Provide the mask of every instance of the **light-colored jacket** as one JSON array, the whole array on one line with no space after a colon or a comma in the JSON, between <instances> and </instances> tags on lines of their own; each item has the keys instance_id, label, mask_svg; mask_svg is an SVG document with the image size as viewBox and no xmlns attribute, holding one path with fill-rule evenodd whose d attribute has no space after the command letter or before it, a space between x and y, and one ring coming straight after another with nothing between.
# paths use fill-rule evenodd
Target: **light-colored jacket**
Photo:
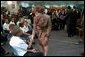
<instances>
[{"instance_id":1,"label":"light-colored jacket","mask_svg":"<svg viewBox=\"0 0 85 57\"><path fill-rule=\"evenodd\" d=\"M21 38L16 36L12 36L9 42L10 46L14 49L14 52L13 53L17 56L22 56L27 52L27 48L28 46Z\"/></svg>"}]
</instances>

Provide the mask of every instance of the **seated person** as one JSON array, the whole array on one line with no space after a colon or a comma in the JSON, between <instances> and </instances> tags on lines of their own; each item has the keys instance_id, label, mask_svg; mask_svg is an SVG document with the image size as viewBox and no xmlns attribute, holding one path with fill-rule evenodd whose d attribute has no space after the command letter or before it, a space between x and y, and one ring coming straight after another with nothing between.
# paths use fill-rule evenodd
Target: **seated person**
<instances>
[{"instance_id":1,"label":"seated person","mask_svg":"<svg viewBox=\"0 0 85 57\"><path fill-rule=\"evenodd\" d=\"M10 30L13 36L11 38L9 42L10 46L14 49L15 52L14 53L16 56L43 56L43 53L35 50L35 49L28 50L29 46L30 45L26 44L25 40L24 42L23 39L19 36L22 34L22 30L19 30L21 29L17 26L14 26L12 30L11 28ZM28 38L28 40L29 40L29 39ZM15 53L16 53L17 54L15 54Z\"/></svg>"},{"instance_id":2,"label":"seated person","mask_svg":"<svg viewBox=\"0 0 85 57\"><path fill-rule=\"evenodd\" d=\"M24 32L22 33L25 33L24 24L23 23L19 23L19 25L20 29Z\"/></svg>"},{"instance_id":3,"label":"seated person","mask_svg":"<svg viewBox=\"0 0 85 57\"><path fill-rule=\"evenodd\" d=\"M7 38L7 37L9 33L9 23L8 19L5 19L5 23L3 25L3 30L1 34L1 41L2 43L6 43L8 39Z\"/></svg>"},{"instance_id":4,"label":"seated person","mask_svg":"<svg viewBox=\"0 0 85 57\"><path fill-rule=\"evenodd\" d=\"M5 51L3 47L2 46L0 47L1 51L1 56L4 56L5 55Z\"/></svg>"},{"instance_id":5,"label":"seated person","mask_svg":"<svg viewBox=\"0 0 85 57\"><path fill-rule=\"evenodd\" d=\"M20 17L22 18L19 18L18 22L17 20L17 25L18 27L20 22L21 24L24 20L24 18Z\"/></svg>"},{"instance_id":6,"label":"seated person","mask_svg":"<svg viewBox=\"0 0 85 57\"><path fill-rule=\"evenodd\" d=\"M23 23L19 23L19 27L22 31L23 32L21 36L22 37L28 38L26 37L31 36L31 33L26 33L24 28L24 24Z\"/></svg>"},{"instance_id":7,"label":"seated person","mask_svg":"<svg viewBox=\"0 0 85 57\"><path fill-rule=\"evenodd\" d=\"M6 43L7 41L7 34L6 33L2 33L1 36L1 43Z\"/></svg>"},{"instance_id":8,"label":"seated person","mask_svg":"<svg viewBox=\"0 0 85 57\"><path fill-rule=\"evenodd\" d=\"M23 27L25 32L28 33L31 31L32 31L32 27L31 24L28 23L26 19L23 23L24 27Z\"/></svg>"},{"instance_id":9,"label":"seated person","mask_svg":"<svg viewBox=\"0 0 85 57\"><path fill-rule=\"evenodd\" d=\"M13 21L15 21L13 17L9 24L14 24L15 26L15 22Z\"/></svg>"},{"instance_id":10,"label":"seated person","mask_svg":"<svg viewBox=\"0 0 85 57\"><path fill-rule=\"evenodd\" d=\"M14 24L10 24L9 27L10 30L9 31L9 35L8 33L7 37L9 41L12 36L10 29L11 31L13 29L15 25Z\"/></svg>"},{"instance_id":11,"label":"seated person","mask_svg":"<svg viewBox=\"0 0 85 57\"><path fill-rule=\"evenodd\" d=\"M8 19L5 19L5 23L3 25L3 29L5 33L10 33L8 32L9 28L9 23Z\"/></svg>"},{"instance_id":12,"label":"seated person","mask_svg":"<svg viewBox=\"0 0 85 57\"><path fill-rule=\"evenodd\" d=\"M20 37L25 41L27 40L27 39L30 35L26 33L22 32L21 33ZM17 25L11 24L9 26L10 31L9 29L10 32L8 36L9 40L12 35L11 31L14 27L15 26ZM20 24L22 25L21 22ZM20 27L20 29L21 29L21 28Z\"/></svg>"}]
</instances>

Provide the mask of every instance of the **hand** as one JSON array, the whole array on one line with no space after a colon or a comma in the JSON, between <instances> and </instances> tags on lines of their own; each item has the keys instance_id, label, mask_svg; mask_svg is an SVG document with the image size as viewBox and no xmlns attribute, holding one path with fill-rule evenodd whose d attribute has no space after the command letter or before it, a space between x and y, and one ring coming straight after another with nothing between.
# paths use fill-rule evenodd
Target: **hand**
<instances>
[{"instance_id":1,"label":"hand","mask_svg":"<svg viewBox=\"0 0 85 57\"><path fill-rule=\"evenodd\" d=\"M36 52L38 52L34 49L30 49L32 50L28 50L35 53Z\"/></svg>"},{"instance_id":2,"label":"hand","mask_svg":"<svg viewBox=\"0 0 85 57\"><path fill-rule=\"evenodd\" d=\"M29 48L31 47L34 40L35 39L31 38L30 37Z\"/></svg>"}]
</instances>

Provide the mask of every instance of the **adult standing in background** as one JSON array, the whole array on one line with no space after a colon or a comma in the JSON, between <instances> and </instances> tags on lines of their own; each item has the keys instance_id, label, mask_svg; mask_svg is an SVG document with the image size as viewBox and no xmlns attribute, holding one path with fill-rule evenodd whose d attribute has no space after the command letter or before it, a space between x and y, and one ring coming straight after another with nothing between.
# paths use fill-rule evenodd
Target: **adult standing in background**
<instances>
[{"instance_id":1,"label":"adult standing in background","mask_svg":"<svg viewBox=\"0 0 85 57\"><path fill-rule=\"evenodd\" d=\"M75 18L74 20L74 15L73 11L69 5L68 7L67 18L66 22L67 26L67 31L68 37L72 37L74 32L74 22Z\"/></svg>"}]
</instances>

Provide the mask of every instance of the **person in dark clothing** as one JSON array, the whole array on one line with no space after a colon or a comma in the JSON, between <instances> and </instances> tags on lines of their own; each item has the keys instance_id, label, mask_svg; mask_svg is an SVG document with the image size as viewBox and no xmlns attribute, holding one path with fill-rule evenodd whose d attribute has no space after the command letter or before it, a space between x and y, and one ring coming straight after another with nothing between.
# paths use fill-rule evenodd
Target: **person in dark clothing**
<instances>
[{"instance_id":1,"label":"person in dark clothing","mask_svg":"<svg viewBox=\"0 0 85 57\"><path fill-rule=\"evenodd\" d=\"M50 9L48 9L47 14L47 15L52 16L52 13Z\"/></svg>"},{"instance_id":2,"label":"person in dark clothing","mask_svg":"<svg viewBox=\"0 0 85 57\"><path fill-rule=\"evenodd\" d=\"M78 15L77 10L74 9L73 14L73 22L72 20L73 24L73 33L72 34L73 36L76 35L76 28L78 16L76 15Z\"/></svg>"},{"instance_id":3,"label":"person in dark clothing","mask_svg":"<svg viewBox=\"0 0 85 57\"><path fill-rule=\"evenodd\" d=\"M62 30L64 30L65 24L65 16L66 18L65 10L63 10L59 13L60 23L60 30L64 29Z\"/></svg>"},{"instance_id":4,"label":"person in dark clothing","mask_svg":"<svg viewBox=\"0 0 85 57\"><path fill-rule=\"evenodd\" d=\"M31 12L28 17L29 20L30 18L32 25L33 23L33 16Z\"/></svg>"},{"instance_id":5,"label":"person in dark clothing","mask_svg":"<svg viewBox=\"0 0 85 57\"><path fill-rule=\"evenodd\" d=\"M43 56L43 53L34 49L34 48L33 49L29 49L31 47L26 42L30 40L30 38L27 41L24 41L21 36L23 32L22 31L18 26L13 26L13 27L10 27L11 34L14 35L11 38L9 42L9 44L12 49L12 51L14 53L15 56ZM30 44L30 41L29 44ZM13 29L12 29L13 28ZM18 40L18 41L17 40ZM17 42L16 42L17 41Z\"/></svg>"},{"instance_id":6,"label":"person in dark clothing","mask_svg":"<svg viewBox=\"0 0 85 57\"><path fill-rule=\"evenodd\" d=\"M67 29L68 37L72 37L72 36L76 35L76 25L77 21L76 23L77 19L77 14L76 9L71 10L73 9L69 9L67 15L68 15L67 24Z\"/></svg>"},{"instance_id":7,"label":"person in dark clothing","mask_svg":"<svg viewBox=\"0 0 85 57\"><path fill-rule=\"evenodd\" d=\"M1 32L3 32L3 25L4 23L1 17Z\"/></svg>"},{"instance_id":8,"label":"person in dark clothing","mask_svg":"<svg viewBox=\"0 0 85 57\"><path fill-rule=\"evenodd\" d=\"M5 21L3 17L5 16L1 14L1 24L3 25Z\"/></svg>"},{"instance_id":9,"label":"person in dark clothing","mask_svg":"<svg viewBox=\"0 0 85 57\"><path fill-rule=\"evenodd\" d=\"M5 49L4 51L3 47L0 47L1 51L1 56L4 56L5 54Z\"/></svg>"},{"instance_id":10,"label":"person in dark clothing","mask_svg":"<svg viewBox=\"0 0 85 57\"><path fill-rule=\"evenodd\" d=\"M8 39L7 38L8 33L3 32L1 35L1 43L5 43L4 44L6 43Z\"/></svg>"},{"instance_id":11,"label":"person in dark clothing","mask_svg":"<svg viewBox=\"0 0 85 57\"><path fill-rule=\"evenodd\" d=\"M52 14L52 29L54 30L58 30L58 22L56 12L55 10Z\"/></svg>"}]
</instances>

